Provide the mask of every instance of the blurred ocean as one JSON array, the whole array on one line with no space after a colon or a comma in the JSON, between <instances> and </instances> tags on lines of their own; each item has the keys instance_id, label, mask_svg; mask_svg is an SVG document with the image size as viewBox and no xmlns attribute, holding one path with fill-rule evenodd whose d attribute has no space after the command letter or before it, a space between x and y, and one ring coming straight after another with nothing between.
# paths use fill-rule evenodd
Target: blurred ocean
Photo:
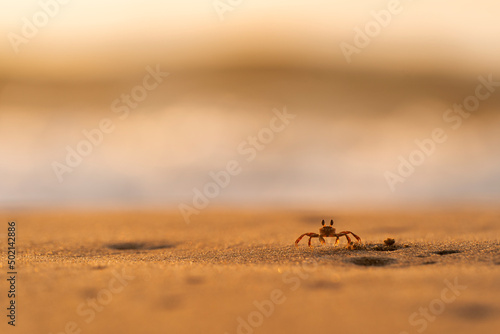
<instances>
[{"instance_id":1,"label":"blurred ocean","mask_svg":"<svg viewBox=\"0 0 500 334\"><path fill-rule=\"evenodd\" d=\"M201 191L212 179L208 173L225 170L228 161L237 160L242 169L216 197L210 200L210 205L349 205L396 206L405 204L496 203L500 198L499 114L500 92L494 93L456 129L442 118L446 110L473 93L479 81L462 82L453 79L400 76L369 73L355 76L340 73L287 71L235 71L226 73L172 73L125 117L113 111L112 101L131 90L140 79L115 86L105 84L86 86L30 86L18 84L4 85L1 97L2 109L0 116L0 200L2 206L60 205L175 206L181 203L192 205L195 187ZM392 192L384 175L388 171L397 173L400 155L407 159L417 147L415 141L429 139L434 128L442 128L447 137L403 183L397 183ZM71 172L63 171L60 182L54 168L54 161L66 165L67 153L79 148L86 154ZM269 135L270 122L276 116L272 109L285 109L295 117L279 132ZM103 119L110 119L112 131L94 139L98 144L89 148L80 143L88 139L83 132L98 128ZM251 144L251 137L257 137L257 144Z\"/></svg>"}]
</instances>

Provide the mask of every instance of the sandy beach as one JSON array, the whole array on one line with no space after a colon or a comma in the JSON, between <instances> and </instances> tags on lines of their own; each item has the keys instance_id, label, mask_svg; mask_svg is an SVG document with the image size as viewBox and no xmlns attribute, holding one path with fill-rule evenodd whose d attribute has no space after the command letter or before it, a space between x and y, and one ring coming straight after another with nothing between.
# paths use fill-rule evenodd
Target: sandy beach
<instances>
[{"instance_id":1,"label":"sandy beach","mask_svg":"<svg viewBox=\"0 0 500 334\"><path fill-rule=\"evenodd\" d=\"M294 240L303 232L317 232L324 213L317 211L255 211L219 210L206 212L190 224L185 224L178 212L39 212L1 216L5 224L14 218L17 224L18 267L15 328L2 321L2 333L274 333L348 332L359 333L495 333L500 324L500 226L500 211L488 210L388 212L341 212L334 216L337 230L350 230L362 237L363 245L348 250L345 239L335 246L332 239L322 246L313 238L314 249L307 248L307 239L302 240L297 249ZM2 274L6 275L7 247L1 247ZM397 241L393 247L384 246L383 239L391 237ZM6 280L2 279L0 290L4 296L8 289Z\"/></svg>"}]
</instances>

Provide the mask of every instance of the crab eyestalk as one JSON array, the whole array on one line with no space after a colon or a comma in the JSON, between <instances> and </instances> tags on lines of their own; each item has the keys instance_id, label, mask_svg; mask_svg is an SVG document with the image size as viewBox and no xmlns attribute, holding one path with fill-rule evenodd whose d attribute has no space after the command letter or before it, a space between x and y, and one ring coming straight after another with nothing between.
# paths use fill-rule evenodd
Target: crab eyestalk
<instances>
[{"instance_id":1,"label":"crab eyestalk","mask_svg":"<svg viewBox=\"0 0 500 334\"><path fill-rule=\"evenodd\" d=\"M331 220L330 225L331 226L333 226L333 220Z\"/></svg>"}]
</instances>

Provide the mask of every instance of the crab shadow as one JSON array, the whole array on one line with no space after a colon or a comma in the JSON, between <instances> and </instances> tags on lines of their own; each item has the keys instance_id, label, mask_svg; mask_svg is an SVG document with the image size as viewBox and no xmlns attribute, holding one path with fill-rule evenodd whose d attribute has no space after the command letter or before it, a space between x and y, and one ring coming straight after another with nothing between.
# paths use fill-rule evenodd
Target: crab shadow
<instances>
[{"instance_id":1,"label":"crab shadow","mask_svg":"<svg viewBox=\"0 0 500 334\"><path fill-rule=\"evenodd\" d=\"M433 254L437 254L442 256L444 255L448 255L452 254L461 253L461 251L459 250L443 250L439 251L432 252Z\"/></svg>"},{"instance_id":2,"label":"crab shadow","mask_svg":"<svg viewBox=\"0 0 500 334\"><path fill-rule=\"evenodd\" d=\"M375 253L384 252L390 252L409 247L410 246L395 244L397 245L371 244L362 244L352 243L354 244L334 247L333 248L327 247L314 247L313 250L312 255L317 258L328 259L332 260L335 258L339 259L338 256L345 257L342 262L359 266L372 267L383 267L398 263L398 260L390 257L378 256Z\"/></svg>"},{"instance_id":3,"label":"crab shadow","mask_svg":"<svg viewBox=\"0 0 500 334\"><path fill-rule=\"evenodd\" d=\"M386 252L390 252L410 247L409 245L396 244L388 245L377 243L358 243L354 242L349 245L345 244L334 246L321 246L315 245L313 248L316 252L324 254L339 253L349 252L350 253L358 251L367 251Z\"/></svg>"},{"instance_id":4,"label":"crab shadow","mask_svg":"<svg viewBox=\"0 0 500 334\"><path fill-rule=\"evenodd\" d=\"M398 262L396 259L383 257L366 256L364 257L354 257L346 260L346 262L354 264L360 266L370 266L381 267L396 263Z\"/></svg>"}]
</instances>

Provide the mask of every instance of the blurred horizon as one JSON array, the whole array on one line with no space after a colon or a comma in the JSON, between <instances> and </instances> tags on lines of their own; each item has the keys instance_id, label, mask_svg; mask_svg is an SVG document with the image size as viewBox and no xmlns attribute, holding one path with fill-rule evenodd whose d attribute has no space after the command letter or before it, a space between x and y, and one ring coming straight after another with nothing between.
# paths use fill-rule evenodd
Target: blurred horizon
<instances>
[{"instance_id":1,"label":"blurred horizon","mask_svg":"<svg viewBox=\"0 0 500 334\"><path fill-rule=\"evenodd\" d=\"M40 206L111 205L127 207L192 205L194 191L213 181L208 173L224 170L228 162L236 159L243 170L210 202L209 207L228 205L277 205L288 206L339 205L386 207L429 205L496 204L500 199L499 112L500 92L495 91L456 129L443 118L448 109L475 93L481 77L500 81L499 45L500 24L495 14L500 4L493 1L458 1L453 4L401 1L401 12L347 63L339 43L353 43L355 30L374 20L372 12L386 11L389 1L338 2L308 1L243 1L225 14L222 22L210 1L186 1L70 2L60 7L34 37L14 51L7 36L11 33L20 34L24 17L31 18L44 4L56 1L44 0L0 4L0 75L0 206L4 208ZM448 138L402 183L392 192L383 173L397 170L400 155L406 158L417 148L415 141L429 139L434 128L442 128ZM110 119L113 127L72 172L65 173L61 183L53 169L54 162L64 163L69 149L87 139L83 133L98 128L103 119ZM237 147L269 126L275 111L284 109L296 116L249 162ZM141 85L149 74L148 85L159 83L122 119L112 104ZM170 74L155 81L153 69Z\"/></svg>"}]
</instances>

